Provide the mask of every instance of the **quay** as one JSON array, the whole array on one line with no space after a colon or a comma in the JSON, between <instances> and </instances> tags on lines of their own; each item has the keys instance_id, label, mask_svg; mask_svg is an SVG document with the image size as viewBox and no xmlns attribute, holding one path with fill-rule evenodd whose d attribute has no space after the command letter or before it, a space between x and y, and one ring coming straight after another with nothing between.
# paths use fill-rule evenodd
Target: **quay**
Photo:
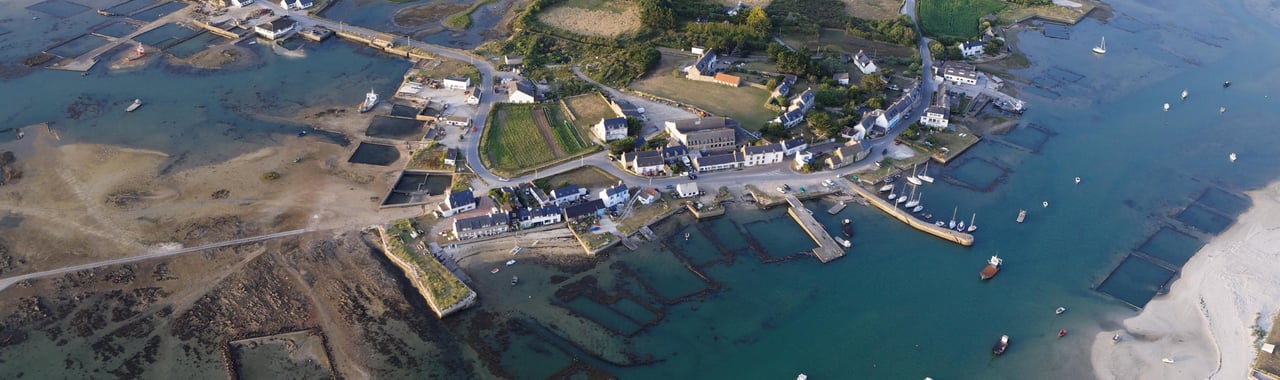
<instances>
[{"instance_id":1,"label":"quay","mask_svg":"<svg viewBox=\"0 0 1280 380\"><path fill-rule=\"evenodd\" d=\"M790 206L788 212L819 246L812 250L815 256L823 263L827 263L845 255L844 248L835 242L828 232L813 217L802 204L800 200L793 195L789 194L785 197Z\"/></svg>"},{"instance_id":2,"label":"quay","mask_svg":"<svg viewBox=\"0 0 1280 380\"><path fill-rule=\"evenodd\" d=\"M973 235L938 226L917 218L906 211L898 208L892 203L877 196L861 186L841 177L841 182L850 190L860 195L874 206L905 223L917 229L952 242L965 246L972 246L974 241Z\"/></svg>"}]
</instances>

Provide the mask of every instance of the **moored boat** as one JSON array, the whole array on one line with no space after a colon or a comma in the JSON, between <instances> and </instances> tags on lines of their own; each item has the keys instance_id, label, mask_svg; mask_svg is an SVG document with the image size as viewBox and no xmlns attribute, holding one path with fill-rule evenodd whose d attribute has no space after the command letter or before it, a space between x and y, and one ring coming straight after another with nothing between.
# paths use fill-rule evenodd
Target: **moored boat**
<instances>
[{"instance_id":1,"label":"moored boat","mask_svg":"<svg viewBox=\"0 0 1280 380\"><path fill-rule=\"evenodd\" d=\"M129 106L127 107L126 112L132 112L137 109L142 105L142 103L140 99L135 99L133 103Z\"/></svg>"},{"instance_id":2,"label":"moored boat","mask_svg":"<svg viewBox=\"0 0 1280 380\"><path fill-rule=\"evenodd\" d=\"M1020 210L1016 220L1018 222L1016 223L1021 223L1025 220L1026 214L1026 210L1025 209L1021 210Z\"/></svg>"},{"instance_id":3,"label":"moored boat","mask_svg":"<svg viewBox=\"0 0 1280 380\"><path fill-rule=\"evenodd\" d=\"M1007 349L1009 345L1009 338L1006 334L1001 337L992 348L992 355L1002 355Z\"/></svg>"},{"instance_id":4,"label":"moored boat","mask_svg":"<svg viewBox=\"0 0 1280 380\"><path fill-rule=\"evenodd\" d=\"M357 112L363 113L367 112L374 108L379 102L378 96L379 95L372 90L366 94L366 98L359 108Z\"/></svg>"},{"instance_id":5,"label":"moored boat","mask_svg":"<svg viewBox=\"0 0 1280 380\"><path fill-rule=\"evenodd\" d=\"M912 210L913 213L917 213L923 210L925 206L921 205L916 205Z\"/></svg>"},{"instance_id":6,"label":"moored boat","mask_svg":"<svg viewBox=\"0 0 1280 380\"><path fill-rule=\"evenodd\" d=\"M519 280L517 276L513 276L511 280L511 284L512 286L517 285L517 284Z\"/></svg>"},{"instance_id":7,"label":"moored boat","mask_svg":"<svg viewBox=\"0 0 1280 380\"><path fill-rule=\"evenodd\" d=\"M1101 37L1100 45L1096 46L1092 49L1093 52L1097 54L1105 54L1107 51L1105 41L1105 37Z\"/></svg>"},{"instance_id":8,"label":"moored boat","mask_svg":"<svg viewBox=\"0 0 1280 380\"><path fill-rule=\"evenodd\" d=\"M843 247L846 248L850 248L852 243L848 240L843 239L839 237L833 237L834 240Z\"/></svg>"},{"instance_id":9,"label":"moored boat","mask_svg":"<svg viewBox=\"0 0 1280 380\"><path fill-rule=\"evenodd\" d=\"M926 166L922 172L915 177L924 182L930 183L934 183L934 178L930 176L927 175L928 166L928 162L926 160Z\"/></svg>"},{"instance_id":10,"label":"moored boat","mask_svg":"<svg viewBox=\"0 0 1280 380\"><path fill-rule=\"evenodd\" d=\"M508 266L512 265L516 263L516 260L512 259L506 262L507 267Z\"/></svg>"},{"instance_id":11,"label":"moored boat","mask_svg":"<svg viewBox=\"0 0 1280 380\"><path fill-rule=\"evenodd\" d=\"M993 278L1000 270L1002 266L1002 260L997 256L993 255L988 261L988 265L984 267L980 273L980 280L987 280Z\"/></svg>"},{"instance_id":12,"label":"moored boat","mask_svg":"<svg viewBox=\"0 0 1280 380\"><path fill-rule=\"evenodd\" d=\"M1056 315L1060 315L1064 313L1066 310L1066 308L1064 307L1058 307L1055 311L1055 313Z\"/></svg>"},{"instance_id":13,"label":"moored boat","mask_svg":"<svg viewBox=\"0 0 1280 380\"><path fill-rule=\"evenodd\" d=\"M977 228L977 227L974 223L976 219L976 213L974 213L971 218L971 220L967 229L966 228L966 232L974 232Z\"/></svg>"},{"instance_id":14,"label":"moored boat","mask_svg":"<svg viewBox=\"0 0 1280 380\"><path fill-rule=\"evenodd\" d=\"M1068 330L1066 329L1061 329L1058 334L1058 337L1061 338L1068 334Z\"/></svg>"},{"instance_id":15,"label":"moored boat","mask_svg":"<svg viewBox=\"0 0 1280 380\"><path fill-rule=\"evenodd\" d=\"M841 227L843 232L845 236L851 237L853 235L854 231L852 224L850 219L843 219Z\"/></svg>"}]
</instances>

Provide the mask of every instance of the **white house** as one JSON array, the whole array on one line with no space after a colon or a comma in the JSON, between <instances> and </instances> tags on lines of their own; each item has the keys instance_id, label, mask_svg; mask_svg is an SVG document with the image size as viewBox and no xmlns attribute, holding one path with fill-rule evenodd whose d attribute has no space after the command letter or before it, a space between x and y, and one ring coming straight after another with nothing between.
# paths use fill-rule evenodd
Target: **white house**
<instances>
[{"instance_id":1,"label":"white house","mask_svg":"<svg viewBox=\"0 0 1280 380\"><path fill-rule=\"evenodd\" d=\"M848 86L850 83L850 74L846 72L841 73L837 73L833 75L833 79L840 85L844 86Z\"/></svg>"},{"instance_id":2,"label":"white house","mask_svg":"<svg viewBox=\"0 0 1280 380\"><path fill-rule=\"evenodd\" d=\"M512 103L534 103L537 99L537 91L535 85L527 80L523 80L515 83L515 87L511 92L508 101Z\"/></svg>"},{"instance_id":3,"label":"white house","mask_svg":"<svg viewBox=\"0 0 1280 380\"><path fill-rule=\"evenodd\" d=\"M725 152L725 153L696 157L693 161L695 170L700 173L705 172L735 168L739 167L742 161L741 153L735 152Z\"/></svg>"},{"instance_id":4,"label":"white house","mask_svg":"<svg viewBox=\"0 0 1280 380\"><path fill-rule=\"evenodd\" d=\"M288 16L284 16L270 22L260 24L254 27L255 32L259 35L265 38L274 40L286 36L297 28L297 23Z\"/></svg>"},{"instance_id":5,"label":"white house","mask_svg":"<svg viewBox=\"0 0 1280 380\"><path fill-rule=\"evenodd\" d=\"M701 55L705 54L706 50L706 48L701 46L692 46L690 50L692 54L701 56Z\"/></svg>"},{"instance_id":6,"label":"white house","mask_svg":"<svg viewBox=\"0 0 1280 380\"><path fill-rule=\"evenodd\" d=\"M445 88L459 90L466 90L471 84L469 78L447 77L442 80L442 84Z\"/></svg>"},{"instance_id":7,"label":"white house","mask_svg":"<svg viewBox=\"0 0 1280 380\"><path fill-rule=\"evenodd\" d=\"M446 217L473 210L477 207L478 201L473 195L470 189L458 192L454 192L449 195L444 202L440 203L437 209L437 215L441 217Z\"/></svg>"},{"instance_id":8,"label":"white house","mask_svg":"<svg viewBox=\"0 0 1280 380\"><path fill-rule=\"evenodd\" d=\"M769 145L751 146L744 146L741 153L742 159L742 165L748 167L758 165L766 165L778 163L784 161L784 150L782 146L778 144L767 144Z\"/></svg>"},{"instance_id":9,"label":"white house","mask_svg":"<svg viewBox=\"0 0 1280 380\"><path fill-rule=\"evenodd\" d=\"M983 54L985 43L980 40L976 41L969 41L958 43L958 47L965 58L970 58L979 56Z\"/></svg>"},{"instance_id":10,"label":"white house","mask_svg":"<svg viewBox=\"0 0 1280 380\"><path fill-rule=\"evenodd\" d=\"M794 167L798 168L812 161L814 154L808 151L803 151L797 153L794 159Z\"/></svg>"},{"instance_id":11,"label":"white house","mask_svg":"<svg viewBox=\"0 0 1280 380\"><path fill-rule=\"evenodd\" d=\"M878 69L877 65L860 49L859 52L853 57L853 61L856 67L865 75L875 73Z\"/></svg>"},{"instance_id":12,"label":"white house","mask_svg":"<svg viewBox=\"0 0 1280 380\"><path fill-rule=\"evenodd\" d=\"M233 6L238 8L246 6L251 4L255 1L253 0L229 0L231 1L229 3Z\"/></svg>"},{"instance_id":13,"label":"white house","mask_svg":"<svg viewBox=\"0 0 1280 380\"><path fill-rule=\"evenodd\" d=\"M543 207L529 208L522 213L520 222L521 228L528 228L538 226L543 226L561 222L563 220L563 216L561 208L555 205L548 205Z\"/></svg>"},{"instance_id":14,"label":"white house","mask_svg":"<svg viewBox=\"0 0 1280 380\"><path fill-rule=\"evenodd\" d=\"M652 204L658 197L658 193L656 189L650 188L646 188L637 195L637 199L641 204L646 205Z\"/></svg>"},{"instance_id":15,"label":"white house","mask_svg":"<svg viewBox=\"0 0 1280 380\"><path fill-rule=\"evenodd\" d=\"M313 2L310 0L281 0L280 5L282 8L300 10L309 8L313 6Z\"/></svg>"},{"instance_id":16,"label":"white house","mask_svg":"<svg viewBox=\"0 0 1280 380\"><path fill-rule=\"evenodd\" d=\"M619 181L618 185L613 187L607 188L600 191L600 199L604 201L605 207L610 207L610 208L623 203L626 201L629 195L628 188L625 184Z\"/></svg>"},{"instance_id":17,"label":"white house","mask_svg":"<svg viewBox=\"0 0 1280 380\"><path fill-rule=\"evenodd\" d=\"M844 128L840 133L841 137L852 140L860 140L866 137L867 129L861 122L852 126Z\"/></svg>"},{"instance_id":18,"label":"white house","mask_svg":"<svg viewBox=\"0 0 1280 380\"><path fill-rule=\"evenodd\" d=\"M466 90L466 97L465 104L479 104L481 99L481 92L479 87L471 87Z\"/></svg>"},{"instance_id":19,"label":"white house","mask_svg":"<svg viewBox=\"0 0 1280 380\"><path fill-rule=\"evenodd\" d=\"M676 194L675 194L677 198L684 198L693 197L699 195L699 191L696 183L691 182L689 183L684 183L676 185Z\"/></svg>"},{"instance_id":20,"label":"white house","mask_svg":"<svg viewBox=\"0 0 1280 380\"><path fill-rule=\"evenodd\" d=\"M448 115L440 118L446 125L459 126L465 127L471 125L471 120L469 117L458 115Z\"/></svg>"},{"instance_id":21,"label":"white house","mask_svg":"<svg viewBox=\"0 0 1280 380\"><path fill-rule=\"evenodd\" d=\"M791 128L803 121L805 117L805 111L799 107L788 111L771 121L781 124L785 128Z\"/></svg>"},{"instance_id":22,"label":"white house","mask_svg":"<svg viewBox=\"0 0 1280 380\"><path fill-rule=\"evenodd\" d=\"M588 190L575 185L570 184L554 190L553 190L551 194L553 201L556 205L563 206L566 204L577 201L588 194Z\"/></svg>"},{"instance_id":23,"label":"white house","mask_svg":"<svg viewBox=\"0 0 1280 380\"><path fill-rule=\"evenodd\" d=\"M510 226L510 216L506 213L492 213L490 214L466 218L458 218L454 220L453 229L453 233L458 240L462 240L499 234L508 231Z\"/></svg>"},{"instance_id":24,"label":"white house","mask_svg":"<svg viewBox=\"0 0 1280 380\"><path fill-rule=\"evenodd\" d=\"M644 151L624 153L621 160L625 168L630 169L634 174L648 176L657 175L663 171L665 164L660 152L651 150L652 151Z\"/></svg>"},{"instance_id":25,"label":"white house","mask_svg":"<svg viewBox=\"0 0 1280 380\"><path fill-rule=\"evenodd\" d=\"M929 106L920 119L920 123L927 126L938 128L947 128L949 124L949 108L942 106Z\"/></svg>"},{"instance_id":26,"label":"white house","mask_svg":"<svg viewBox=\"0 0 1280 380\"><path fill-rule=\"evenodd\" d=\"M627 137L628 126L626 118L622 117L606 118L595 124L591 129L594 135L600 140L606 142L623 139Z\"/></svg>"},{"instance_id":27,"label":"white house","mask_svg":"<svg viewBox=\"0 0 1280 380\"><path fill-rule=\"evenodd\" d=\"M526 193L532 197L540 206L546 206L553 205L552 199L539 188L534 186L530 183L525 183L522 187Z\"/></svg>"},{"instance_id":28,"label":"white house","mask_svg":"<svg viewBox=\"0 0 1280 380\"><path fill-rule=\"evenodd\" d=\"M978 77L976 69L973 65L957 62L947 62L943 67L943 77L946 82L953 84L957 84L976 85Z\"/></svg>"},{"instance_id":29,"label":"white house","mask_svg":"<svg viewBox=\"0 0 1280 380\"><path fill-rule=\"evenodd\" d=\"M443 163L449 166L456 166L457 158L459 154L459 150L455 148L448 148L445 154L443 159Z\"/></svg>"},{"instance_id":30,"label":"white house","mask_svg":"<svg viewBox=\"0 0 1280 380\"><path fill-rule=\"evenodd\" d=\"M807 143L802 137L798 137L793 139L783 141L781 144L783 150L783 154L786 156L794 155L808 147Z\"/></svg>"}]
</instances>

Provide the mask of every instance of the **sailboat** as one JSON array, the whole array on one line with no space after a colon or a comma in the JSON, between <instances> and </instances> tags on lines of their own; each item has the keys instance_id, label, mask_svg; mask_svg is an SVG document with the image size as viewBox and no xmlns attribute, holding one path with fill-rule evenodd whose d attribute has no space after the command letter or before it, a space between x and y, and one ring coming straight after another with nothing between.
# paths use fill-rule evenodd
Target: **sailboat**
<instances>
[{"instance_id":1,"label":"sailboat","mask_svg":"<svg viewBox=\"0 0 1280 380\"><path fill-rule=\"evenodd\" d=\"M922 180L917 177L916 170L916 168L913 164L913 171L912 175L907 178L907 181L912 184L917 186L922 185Z\"/></svg>"},{"instance_id":2,"label":"sailboat","mask_svg":"<svg viewBox=\"0 0 1280 380\"><path fill-rule=\"evenodd\" d=\"M1164 103L1163 108L1166 113L1170 108L1170 104L1168 103Z\"/></svg>"},{"instance_id":3,"label":"sailboat","mask_svg":"<svg viewBox=\"0 0 1280 380\"><path fill-rule=\"evenodd\" d=\"M976 213L974 213L972 217L968 227L966 230L968 232L974 232L977 228L977 226L973 223L976 219Z\"/></svg>"},{"instance_id":4,"label":"sailboat","mask_svg":"<svg viewBox=\"0 0 1280 380\"><path fill-rule=\"evenodd\" d=\"M1229 158L1230 162L1234 163L1236 161L1237 157L1238 156L1234 153L1230 153L1229 156Z\"/></svg>"},{"instance_id":5,"label":"sailboat","mask_svg":"<svg viewBox=\"0 0 1280 380\"><path fill-rule=\"evenodd\" d=\"M1097 54L1105 54L1107 51L1105 41L1105 37L1102 37L1100 44L1101 45L1095 46L1092 50L1093 52Z\"/></svg>"},{"instance_id":6,"label":"sailboat","mask_svg":"<svg viewBox=\"0 0 1280 380\"><path fill-rule=\"evenodd\" d=\"M953 210L953 216L948 224L948 228L953 229L956 227L955 215L958 210L958 207Z\"/></svg>"},{"instance_id":7,"label":"sailboat","mask_svg":"<svg viewBox=\"0 0 1280 380\"><path fill-rule=\"evenodd\" d=\"M934 178L930 176L927 175L928 166L928 162L926 160L926 166L923 171L919 174L917 176L918 179L924 182L930 183L934 183Z\"/></svg>"},{"instance_id":8,"label":"sailboat","mask_svg":"<svg viewBox=\"0 0 1280 380\"><path fill-rule=\"evenodd\" d=\"M887 184L879 188L879 192L888 192L894 189L894 185L890 184Z\"/></svg>"},{"instance_id":9,"label":"sailboat","mask_svg":"<svg viewBox=\"0 0 1280 380\"><path fill-rule=\"evenodd\" d=\"M896 199L897 198L897 194L893 192L892 193L892 189L890 193L887 197L887 199L892 200Z\"/></svg>"},{"instance_id":10,"label":"sailboat","mask_svg":"<svg viewBox=\"0 0 1280 380\"><path fill-rule=\"evenodd\" d=\"M906 202L907 202L908 198L909 197L905 196L905 189L904 191L904 195L900 195L896 200L895 203L898 204L902 204Z\"/></svg>"},{"instance_id":11,"label":"sailboat","mask_svg":"<svg viewBox=\"0 0 1280 380\"><path fill-rule=\"evenodd\" d=\"M963 222L962 220L958 222L958 224L955 229L957 231L963 232L965 229L965 222Z\"/></svg>"},{"instance_id":12,"label":"sailboat","mask_svg":"<svg viewBox=\"0 0 1280 380\"><path fill-rule=\"evenodd\" d=\"M914 187L913 186L911 196L908 197L909 201L903 206L907 208L912 208L917 206L918 204L919 206L919 200L915 198L915 192L916 188Z\"/></svg>"},{"instance_id":13,"label":"sailboat","mask_svg":"<svg viewBox=\"0 0 1280 380\"><path fill-rule=\"evenodd\" d=\"M921 191L921 195L917 197L915 201L917 203L912 210L913 213L917 213L923 210L924 206L920 204L920 200L923 194ZM929 215L925 217L927 218L932 216L930 215Z\"/></svg>"}]
</instances>

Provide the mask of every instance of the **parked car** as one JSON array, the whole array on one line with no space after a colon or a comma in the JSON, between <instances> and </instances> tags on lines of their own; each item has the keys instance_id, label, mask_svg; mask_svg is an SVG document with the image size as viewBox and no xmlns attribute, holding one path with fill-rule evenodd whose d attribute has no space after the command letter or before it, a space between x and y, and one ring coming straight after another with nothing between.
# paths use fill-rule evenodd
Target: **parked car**
<instances>
[{"instance_id":1,"label":"parked car","mask_svg":"<svg viewBox=\"0 0 1280 380\"><path fill-rule=\"evenodd\" d=\"M667 189L673 189L674 187L675 186L669 184L664 187Z\"/></svg>"},{"instance_id":2,"label":"parked car","mask_svg":"<svg viewBox=\"0 0 1280 380\"><path fill-rule=\"evenodd\" d=\"M499 181L504 182L510 182L510 178L504 177L498 177Z\"/></svg>"},{"instance_id":3,"label":"parked car","mask_svg":"<svg viewBox=\"0 0 1280 380\"><path fill-rule=\"evenodd\" d=\"M783 184L783 188L789 191L789 190L793 189L787 184Z\"/></svg>"}]
</instances>

